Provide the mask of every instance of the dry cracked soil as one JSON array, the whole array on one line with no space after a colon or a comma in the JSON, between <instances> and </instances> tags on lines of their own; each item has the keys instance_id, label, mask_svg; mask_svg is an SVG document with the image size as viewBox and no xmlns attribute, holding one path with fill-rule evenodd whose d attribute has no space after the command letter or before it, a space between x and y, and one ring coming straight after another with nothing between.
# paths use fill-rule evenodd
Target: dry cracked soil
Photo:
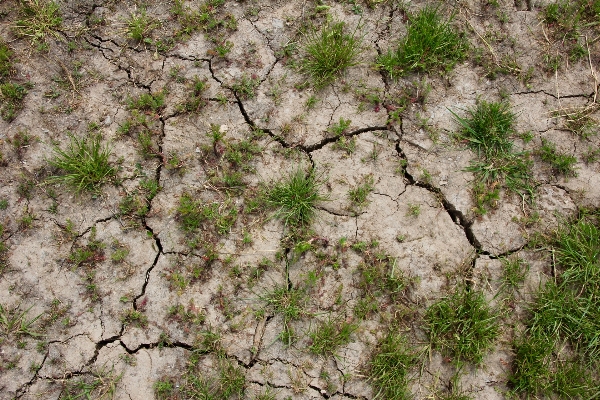
<instances>
[{"instance_id":1,"label":"dry cracked soil","mask_svg":"<svg viewBox=\"0 0 600 400\"><path fill-rule=\"evenodd\" d=\"M10 67L0 79L19 86L25 95L14 101L4 92L0 128L0 399L110 398L123 399L174 398L329 399L413 398L418 399L513 399L509 379L514 370L512 343L524 323L535 289L554 275L553 254L533 243L582 209L596 207L600 198L599 139L596 133L599 38L582 38L584 57L556 56L566 49L542 15L548 2L463 0L433 4L469 44L468 54L452 66L391 76L376 62L406 35L411 17L428 2L267 0L222 1L4 0L0 3L0 38ZM496 195L483 201L472 166L478 155L465 141L458 118L484 101L508 103L515 116L513 135L514 151L526 153L533 196L519 195L500 183L487 189ZM479 362L458 362L452 353L432 345L426 315L429 307L462 287L483 293L488 304L499 312L499 331ZM337 20L361 38L358 60L327 85L316 86L302 66L311 29L319 29ZM110 170L91 191L73 189L56 163L60 151L98 139L99 152L108 151ZM403 336L417 361L407 368L405 398L384 393L372 373L374 358L389 331ZM297 173L313 178L319 193L310 223L294 228L269 201L270 189ZM518 259L529 266L518 286L506 290L505 260ZM574 157L567 172L545 160L539 148L554 143L556 154ZM581 134L568 117L584 109L588 134Z\"/></svg>"}]
</instances>

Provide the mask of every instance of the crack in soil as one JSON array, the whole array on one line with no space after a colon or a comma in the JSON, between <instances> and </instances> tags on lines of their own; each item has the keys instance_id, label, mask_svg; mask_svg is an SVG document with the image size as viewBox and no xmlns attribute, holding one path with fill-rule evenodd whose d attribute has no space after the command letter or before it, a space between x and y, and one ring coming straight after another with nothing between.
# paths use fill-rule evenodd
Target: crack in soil
<instances>
[{"instance_id":1,"label":"crack in soil","mask_svg":"<svg viewBox=\"0 0 600 400\"><path fill-rule=\"evenodd\" d=\"M450 217L457 225L461 226L469 243L479 252L481 252L482 246L478 239L475 236L472 229L473 221L469 221L463 213L455 207L452 203L448 201L446 197L440 189L428 183L417 180L408 172L408 160L400 145L400 141L396 141L396 150L401 159L405 160L406 162L402 169L402 174L406 177L408 184L423 188L434 194L434 196L440 200L440 202Z\"/></svg>"}]
</instances>

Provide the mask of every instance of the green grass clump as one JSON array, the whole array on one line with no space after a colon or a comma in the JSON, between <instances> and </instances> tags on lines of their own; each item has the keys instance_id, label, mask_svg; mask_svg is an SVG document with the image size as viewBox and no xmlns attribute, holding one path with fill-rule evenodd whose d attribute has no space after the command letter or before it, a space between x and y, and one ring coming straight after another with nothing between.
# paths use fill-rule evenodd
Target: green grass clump
<instances>
[{"instance_id":1,"label":"green grass clump","mask_svg":"<svg viewBox=\"0 0 600 400\"><path fill-rule=\"evenodd\" d=\"M542 160L550 165L555 173L567 176L577 176L573 165L576 164L577 160L574 156L562 153L557 150L555 144L547 140L542 138L542 145L539 150L539 155Z\"/></svg>"},{"instance_id":2,"label":"green grass clump","mask_svg":"<svg viewBox=\"0 0 600 400\"><path fill-rule=\"evenodd\" d=\"M308 34L303 49L303 58L300 63L300 70L304 73L309 76L313 84L317 88L322 88L328 85L341 75L350 67L358 64L361 52L362 38L357 34L358 27L350 33L346 31L344 22L330 22L319 31L315 31Z\"/></svg>"},{"instance_id":3,"label":"green grass clump","mask_svg":"<svg viewBox=\"0 0 600 400\"><path fill-rule=\"evenodd\" d=\"M550 249L554 254L556 266L556 277L540 287L535 300L529 310L530 316L525 329L513 344L515 356L512 373L508 380L514 391L536 397L557 395L561 398L575 398L590 399L597 395L600 387L600 305L600 230L597 212L596 215L581 215L572 221L565 221L549 244Z\"/></svg>"},{"instance_id":4,"label":"green grass clump","mask_svg":"<svg viewBox=\"0 0 600 400\"><path fill-rule=\"evenodd\" d=\"M417 364L418 358L413 349L409 348L404 337L399 334L388 333L384 339L379 342L377 349L370 362L369 376L375 387L377 392L375 398L381 398L393 400L405 400L412 399L412 395L407 385L411 381L410 372Z\"/></svg>"},{"instance_id":5,"label":"green grass clump","mask_svg":"<svg viewBox=\"0 0 600 400\"><path fill-rule=\"evenodd\" d=\"M141 111L151 111L156 112L164 108L165 104L165 97L166 93L163 91L154 94L148 93L141 94L138 98L128 100L128 108Z\"/></svg>"},{"instance_id":6,"label":"green grass clump","mask_svg":"<svg viewBox=\"0 0 600 400\"><path fill-rule=\"evenodd\" d=\"M378 65L394 79L411 72L427 72L433 70L451 70L455 64L465 59L468 48L468 43L461 32L451 25L452 17L446 20L440 15L438 8L425 7L416 14L409 16L409 23L406 35L395 51L389 51L378 58Z\"/></svg>"},{"instance_id":7,"label":"green grass clump","mask_svg":"<svg viewBox=\"0 0 600 400\"><path fill-rule=\"evenodd\" d=\"M14 54L4 42L0 39L0 83L4 79L11 75L12 75L14 67L12 63L13 61Z\"/></svg>"},{"instance_id":8,"label":"green grass clump","mask_svg":"<svg viewBox=\"0 0 600 400\"><path fill-rule=\"evenodd\" d=\"M60 171L60 175L54 176L49 178L50 182L64 183L73 189L78 194L84 191L95 193L99 192L102 185L114 178L116 174L116 169L112 167L109 161L111 151L108 146L102 146L100 135L92 135L82 138L78 138L73 135L69 135L70 141L68 147L64 150L57 146L54 146L54 156L49 162L50 165L56 168Z\"/></svg>"},{"instance_id":9,"label":"green grass clump","mask_svg":"<svg viewBox=\"0 0 600 400\"><path fill-rule=\"evenodd\" d=\"M467 117L463 118L453 113L456 120L463 127L460 138L466 141L471 149L479 155L487 158L501 156L511 151L513 143L509 138L516 133L513 126L516 119L516 115L512 111L509 104L505 102L493 102L479 101L474 109L466 110Z\"/></svg>"},{"instance_id":10,"label":"green grass clump","mask_svg":"<svg viewBox=\"0 0 600 400\"><path fill-rule=\"evenodd\" d=\"M481 363L485 355L491 348L499 333L498 314L488 305L483 293L474 290L460 287L451 295L432 305L427 309L425 317L426 327L432 347L439 350L445 355L452 358L455 363L470 362L477 364Z\"/></svg>"},{"instance_id":11,"label":"green grass clump","mask_svg":"<svg viewBox=\"0 0 600 400\"><path fill-rule=\"evenodd\" d=\"M334 354L335 350L341 346L348 344L350 341L350 336L359 326L343 320L330 319L326 321L322 322L319 326L309 333L311 343L308 349L313 353L323 355Z\"/></svg>"},{"instance_id":12,"label":"green grass clump","mask_svg":"<svg viewBox=\"0 0 600 400\"><path fill-rule=\"evenodd\" d=\"M45 41L46 36L50 35L57 36L57 31L61 28L62 22L62 18L60 15L60 8L57 2L45 0L24 0L20 2L21 6L20 12L23 17L17 21L15 25L16 32L21 36L29 37L32 43L39 43Z\"/></svg>"},{"instance_id":13,"label":"green grass clump","mask_svg":"<svg viewBox=\"0 0 600 400\"><path fill-rule=\"evenodd\" d=\"M275 184L268 192L266 196L267 203L276 208L276 217L283 219L285 225L296 227L306 226L310 225L315 213L315 207L317 202L324 199L319 193L320 184L313 170L307 174L299 168L288 177Z\"/></svg>"},{"instance_id":14,"label":"green grass clump","mask_svg":"<svg viewBox=\"0 0 600 400\"><path fill-rule=\"evenodd\" d=\"M237 219L237 210L231 202L227 201L223 203L213 202L207 203L200 200L196 200L190 193L183 193L180 199L179 204L176 210L176 216L182 230L188 233L194 233L199 231L205 221L211 221L218 234L223 235L229 232Z\"/></svg>"},{"instance_id":15,"label":"green grass clump","mask_svg":"<svg viewBox=\"0 0 600 400\"><path fill-rule=\"evenodd\" d=\"M348 191L348 196L353 206L357 208L361 208L368 204L368 196L374 189L374 180L372 175L369 175L363 178L362 183Z\"/></svg>"},{"instance_id":16,"label":"green grass clump","mask_svg":"<svg viewBox=\"0 0 600 400\"><path fill-rule=\"evenodd\" d=\"M452 111L450 111L461 127L458 138L466 143L477 155L477 160L472 161L470 166L466 170L474 173L475 177L474 186L474 195L477 207L476 212L481 214L485 213L487 207L495 206L499 197L499 189L504 187L524 198L532 199L535 191L531 170L532 163L527 152L514 152L511 136L517 136L514 127L516 116L512 111L509 104L504 102L490 102L479 100L475 108L465 110L467 116L461 117Z\"/></svg>"},{"instance_id":17,"label":"green grass clump","mask_svg":"<svg viewBox=\"0 0 600 400\"><path fill-rule=\"evenodd\" d=\"M126 21L127 25L126 32L127 32L127 36L136 41L140 42L146 40L153 30L161 25L155 19L148 16L145 9L141 9L139 13L132 13L128 20Z\"/></svg>"},{"instance_id":18,"label":"green grass clump","mask_svg":"<svg viewBox=\"0 0 600 400\"><path fill-rule=\"evenodd\" d=\"M69 379L66 383L62 392L60 398L66 400L91 399L106 400L114 398L117 386L122 377L122 374L117 374L113 369L103 368L92 373Z\"/></svg>"},{"instance_id":19,"label":"green grass clump","mask_svg":"<svg viewBox=\"0 0 600 400\"><path fill-rule=\"evenodd\" d=\"M178 111L185 112L198 112L208 104L208 99L204 97L204 93L208 88L210 86L206 78L202 79L195 75L191 84L189 97L184 103L177 106Z\"/></svg>"},{"instance_id":20,"label":"green grass clump","mask_svg":"<svg viewBox=\"0 0 600 400\"><path fill-rule=\"evenodd\" d=\"M2 100L2 104L0 104L0 115L5 121L10 122L15 119L17 114L23 107L23 101L27 91L24 86L14 83L9 83L0 84L0 99Z\"/></svg>"},{"instance_id":21,"label":"green grass clump","mask_svg":"<svg viewBox=\"0 0 600 400\"><path fill-rule=\"evenodd\" d=\"M226 358L221 358L217 362L216 374L207 374L204 372L196 371L195 365L199 360L198 355L191 355L188 370L185 374L183 384L179 390L184 398L193 399L200 399L211 400L235 398L242 398L245 391L246 382L246 378L244 374L244 369L231 360Z\"/></svg>"}]
</instances>

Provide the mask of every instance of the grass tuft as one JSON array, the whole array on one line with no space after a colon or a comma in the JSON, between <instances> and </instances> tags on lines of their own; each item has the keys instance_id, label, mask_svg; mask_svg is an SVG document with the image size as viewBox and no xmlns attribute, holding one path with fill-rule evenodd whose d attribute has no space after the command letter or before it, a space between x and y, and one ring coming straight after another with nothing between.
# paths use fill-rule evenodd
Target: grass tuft
<instances>
[{"instance_id":1,"label":"grass tuft","mask_svg":"<svg viewBox=\"0 0 600 400\"><path fill-rule=\"evenodd\" d=\"M93 135L83 138L78 138L70 134L70 145L64 150L57 146L54 146L54 155L53 159L49 161L50 165L60 170L61 175L54 176L49 178L50 182L64 183L79 193L86 191L94 193L98 193L102 185L115 177L116 173L116 169L110 165L109 160L111 153L110 147L101 145L101 137L98 135Z\"/></svg>"},{"instance_id":2,"label":"grass tuft","mask_svg":"<svg viewBox=\"0 0 600 400\"><path fill-rule=\"evenodd\" d=\"M272 207L277 207L276 216L283 219L285 225L297 227L310 225L314 215L315 206L317 202L325 199L319 193L320 184L313 170L307 174L299 168L285 179L277 183L271 188L267 194L267 201Z\"/></svg>"},{"instance_id":3,"label":"grass tuft","mask_svg":"<svg viewBox=\"0 0 600 400\"><path fill-rule=\"evenodd\" d=\"M556 263L556 278L548 282L540 288L530 309L530 317L526 324L526 328L513 343L515 355L512 374L509 378L509 383L515 392L527 394L531 396L550 396L557 395L562 398L594 398L600 386L600 311L598 305L600 294L600 229L596 219L588 215L583 215L573 221L564 221L550 244Z\"/></svg>"},{"instance_id":4,"label":"grass tuft","mask_svg":"<svg viewBox=\"0 0 600 400\"><path fill-rule=\"evenodd\" d=\"M358 27L350 33L347 32L344 22L330 22L320 30L308 34L306 40L303 50L305 54L300 64L300 70L311 78L313 85L317 88L322 88L330 84L350 67L358 64L361 52L362 38L357 35Z\"/></svg>"},{"instance_id":5,"label":"grass tuft","mask_svg":"<svg viewBox=\"0 0 600 400\"><path fill-rule=\"evenodd\" d=\"M451 70L456 63L465 59L468 48L468 43L463 34L457 31L451 24L453 16L446 20L442 18L437 8L425 7L416 14L409 17L409 23L406 35L395 51L389 51L378 58L378 65L389 74L391 78L396 79L410 72L427 72L433 70Z\"/></svg>"},{"instance_id":6,"label":"grass tuft","mask_svg":"<svg viewBox=\"0 0 600 400\"><path fill-rule=\"evenodd\" d=\"M10 76L14 72L13 61L14 54L6 44L0 39L0 83L5 78Z\"/></svg>"},{"instance_id":7,"label":"grass tuft","mask_svg":"<svg viewBox=\"0 0 600 400\"><path fill-rule=\"evenodd\" d=\"M312 344L308 348L312 353L322 355L333 354L338 347L348 344L350 341L350 336L359 326L346 321L331 319L331 318L326 321L322 322L318 327L309 333Z\"/></svg>"},{"instance_id":8,"label":"grass tuft","mask_svg":"<svg viewBox=\"0 0 600 400\"><path fill-rule=\"evenodd\" d=\"M454 293L429 307L425 315L426 327L432 347L438 349L445 355L453 358L454 363L471 362L477 364L481 363L485 355L491 348L499 333L497 313L489 307L483 293L462 287L457 289Z\"/></svg>"},{"instance_id":9,"label":"grass tuft","mask_svg":"<svg viewBox=\"0 0 600 400\"><path fill-rule=\"evenodd\" d=\"M413 398L408 386L411 379L409 373L417 364L418 358L414 351L409 348L404 337L399 334L388 333L384 339L379 342L378 347L370 362L370 367L369 376L377 391L375 398L383 398L393 400L407 400Z\"/></svg>"},{"instance_id":10,"label":"grass tuft","mask_svg":"<svg viewBox=\"0 0 600 400\"><path fill-rule=\"evenodd\" d=\"M450 111L461 127L458 138L464 141L478 156L466 170L474 173L475 177L474 186L474 195L477 206L476 212L481 214L485 213L487 207L495 206L499 197L499 188L504 187L524 198L533 199L535 190L531 174L531 161L528 152L514 152L511 137L517 134L513 127L517 116L512 111L509 104L505 102L487 102L482 100L477 103L475 108L465 110L466 117L461 117L452 111Z\"/></svg>"},{"instance_id":11,"label":"grass tuft","mask_svg":"<svg viewBox=\"0 0 600 400\"><path fill-rule=\"evenodd\" d=\"M577 160L574 156L562 153L557 150L555 144L543 138L542 139L542 145L539 150L539 155L541 160L549 164L555 173L566 176L576 176L577 174L574 168L574 164L576 164Z\"/></svg>"},{"instance_id":12,"label":"grass tuft","mask_svg":"<svg viewBox=\"0 0 600 400\"><path fill-rule=\"evenodd\" d=\"M45 41L46 36L51 35L57 36L57 31L61 28L62 22L62 18L60 15L60 8L57 2L45 0L22 0L20 11L22 18L16 22L15 29L19 35L29 37L32 43L39 43Z\"/></svg>"}]
</instances>

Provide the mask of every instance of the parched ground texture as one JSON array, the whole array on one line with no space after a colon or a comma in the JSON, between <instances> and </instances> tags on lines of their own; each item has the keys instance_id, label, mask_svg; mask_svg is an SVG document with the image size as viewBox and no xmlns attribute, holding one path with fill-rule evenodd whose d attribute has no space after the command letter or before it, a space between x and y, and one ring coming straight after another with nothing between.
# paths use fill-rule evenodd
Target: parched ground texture
<instances>
[{"instance_id":1,"label":"parched ground texture","mask_svg":"<svg viewBox=\"0 0 600 400\"><path fill-rule=\"evenodd\" d=\"M598 43L585 37L588 54L573 62L565 55L555 69L551 62L561 49L540 19L544 3L469 0L443 3L440 9L466 35L470 48L467 58L449 70L407 74L394 81L375 65L377 56L396 46L407 30L407 15L426 6L425 1L251 1L205 2L57 0L61 24L36 37L18 34L25 2L5 0L0 3L0 38L8 47L15 66L6 79L24 86L27 93L12 115L0 120L0 222L2 269L0 273L0 399L58 399L85 392L119 399L192 398L178 390L190 385L190 369L210 386L224 386L223 379L238 379L241 387L230 398L370 399L378 395L369 369L379 343L390 330L403 334L420 359L408 373L409 391L415 399L434 399L459 393L467 399L508 399L514 354L512 345L535 289L553 274L552 254L529 245L534 237L555 230L560 222L585 207L596 207L600 198L599 136L577 134L564 122L569 110L587 109L592 121L596 111ZM497 200L479 208L473 192L474 173L466 170L477 157L455 133L462 129L450 111L461 115L480 101L508 101L516 115L516 149L531 152L534 201L502 189ZM423 320L427 308L462 285L483 292L491 306L501 309L500 334L479 365L461 365L431 346ZM324 26L328 14L362 36L360 62L319 91L299 69L307 26ZM66 149L71 138L100 134L117 174L96 193L77 192L48 178L60 173L50 163L59 148ZM294 232L259 195L297 170L315 172L322 197L309 230ZM548 141L577 160L572 174L561 174L539 158L539 148ZM333 321L333 326L351 326L351 335L329 351L315 351L317 327ZM517 257L530 265L522 285L509 294L503 285L503 260ZM187 200L207 211L195 227L186 227L181 205ZM184 18L190 10L201 10L208 18L190 28ZM392 276L399 286L376 288L367 271L377 280ZM364 202L351 202L350 190L365 188ZM134 105L143 95L157 104ZM131 21L142 18L139 38Z\"/></svg>"}]
</instances>

